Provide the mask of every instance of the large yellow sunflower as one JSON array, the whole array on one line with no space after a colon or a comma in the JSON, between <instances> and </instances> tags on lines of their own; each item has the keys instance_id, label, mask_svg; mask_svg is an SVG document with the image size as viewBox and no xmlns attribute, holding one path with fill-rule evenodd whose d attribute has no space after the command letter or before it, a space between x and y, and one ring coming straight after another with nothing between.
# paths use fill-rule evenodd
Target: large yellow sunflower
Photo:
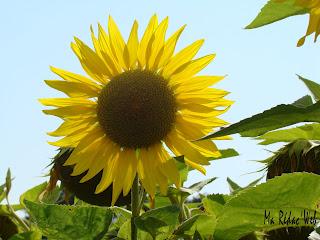
<instances>
[{"instance_id":1,"label":"large yellow sunflower","mask_svg":"<svg viewBox=\"0 0 320 240\"><path fill-rule=\"evenodd\" d=\"M220 154L215 144L209 140L193 142L226 123L217 117L228 109L232 102L223 98L228 92L209 87L225 77L219 76L194 76L213 60L215 55L211 54L197 59L193 59L202 45L204 40L196 41L179 52L174 54L177 41L186 26L182 27L166 40L165 36L168 25L168 17L159 23L155 14L151 19L140 41L138 37L138 22L134 22L127 42L125 42L113 19L109 16L108 33L98 24L98 37L91 31L94 50L77 38L71 45L88 77L52 67L52 71L62 78L62 80L45 80L46 84L66 94L68 98L39 99L43 105L57 107L54 109L44 110L44 113L59 117L64 121L57 130L49 133L50 135L64 138L50 144L55 146L76 148L64 165L74 165L73 176L87 172L80 182L86 182L103 170L102 178L96 189L96 193L100 193L113 183L113 204L121 192L125 195L130 191L134 179L137 173L143 186L151 196L155 196L156 186L160 187L161 192L165 193L170 182L180 186L179 173L172 156L184 155L186 164L205 173L204 165L208 165L208 157L219 157Z\"/></svg>"},{"instance_id":2,"label":"large yellow sunflower","mask_svg":"<svg viewBox=\"0 0 320 240\"><path fill-rule=\"evenodd\" d=\"M296 0L295 3L296 5L309 9L309 22L306 34L301 38L299 40L297 44L298 48L304 44L306 37L314 33L315 33L314 43L315 42L316 42L318 37L320 33L320 0ZM286 1L287 0L274 0L280 2Z\"/></svg>"}]
</instances>

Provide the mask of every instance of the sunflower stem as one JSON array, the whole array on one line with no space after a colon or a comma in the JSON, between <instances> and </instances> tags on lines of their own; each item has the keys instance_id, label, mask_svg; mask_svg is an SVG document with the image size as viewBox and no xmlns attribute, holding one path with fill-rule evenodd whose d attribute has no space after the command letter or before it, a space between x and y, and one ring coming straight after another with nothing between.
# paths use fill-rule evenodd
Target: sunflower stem
<instances>
[{"instance_id":1,"label":"sunflower stem","mask_svg":"<svg viewBox=\"0 0 320 240\"><path fill-rule=\"evenodd\" d=\"M131 227L131 240L137 240L137 228L135 224L135 219L139 216L140 212L140 208L139 210L140 204L139 185L139 179L137 174L133 182L133 184L131 190L131 204L132 208Z\"/></svg>"}]
</instances>

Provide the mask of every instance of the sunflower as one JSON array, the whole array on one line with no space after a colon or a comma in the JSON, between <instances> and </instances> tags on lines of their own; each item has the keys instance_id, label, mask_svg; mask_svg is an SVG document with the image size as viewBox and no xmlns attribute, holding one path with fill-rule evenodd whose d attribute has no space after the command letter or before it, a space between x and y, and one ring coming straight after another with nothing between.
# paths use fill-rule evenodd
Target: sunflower
<instances>
[{"instance_id":1,"label":"sunflower","mask_svg":"<svg viewBox=\"0 0 320 240\"><path fill-rule=\"evenodd\" d=\"M320 33L320 0L296 0L295 3L298 7L299 6L303 7L307 9L310 16L309 18L309 22L306 34L301 38L299 40L297 44L298 48L304 44L306 37L314 33L315 33L314 43L315 42L316 42L318 37ZM274 1L283 2L287 0L285 0L276 0Z\"/></svg>"},{"instance_id":2,"label":"sunflower","mask_svg":"<svg viewBox=\"0 0 320 240\"><path fill-rule=\"evenodd\" d=\"M113 19L109 16L107 33L99 23L97 36L91 27L93 49L77 38L71 44L72 49L77 56L87 76L83 76L53 67L50 69L63 80L45 80L47 85L66 94L67 98L40 99L42 105L56 107L42 112L62 118L63 122L55 131L47 133L51 136L64 138L50 144L60 147L71 147L75 149L64 165L73 165L73 177L85 173L80 182L85 182L102 172L102 177L95 191L98 195L113 184L113 204L120 194L127 195L131 188L134 179L137 174L141 183L151 197L155 195L157 185L164 194L169 184L174 183L178 188L180 184L180 176L173 157L184 155L185 163L191 167L205 173L204 165L209 165L208 157L219 157L220 153L212 140L194 141L206 135L216 128L227 123L217 117L228 109L232 102L223 98L228 92L208 87L225 78L221 76L196 76L196 74L208 65L215 58L214 54L194 59L204 41L198 40L175 54L176 44L185 27L184 25L166 40L165 36L168 25L168 17L159 23L156 14L151 19L141 39L138 39L138 24L135 20L126 43Z\"/></svg>"}]
</instances>

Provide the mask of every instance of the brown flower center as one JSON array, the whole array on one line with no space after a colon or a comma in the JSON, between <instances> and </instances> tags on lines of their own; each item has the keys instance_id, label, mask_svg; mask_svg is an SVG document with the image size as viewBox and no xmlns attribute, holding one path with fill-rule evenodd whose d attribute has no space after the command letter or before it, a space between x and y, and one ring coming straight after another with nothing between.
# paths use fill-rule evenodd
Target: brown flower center
<instances>
[{"instance_id":1,"label":"brown flower center","mask_svg":"<svg viewBox=\"0 0 320 240\"><path fill-rule=\"evenodd\" d=\"M166 79L159 75L150 71L144 70L131 70L123 73L113 78L102 90L98 98L97 113L99 122L109 138L122 147L135 148L146 148L161 141L170 131L175 121L175 116L177 109L175 98L173 92L167 83Z\"/></svg>"}]
</instances>

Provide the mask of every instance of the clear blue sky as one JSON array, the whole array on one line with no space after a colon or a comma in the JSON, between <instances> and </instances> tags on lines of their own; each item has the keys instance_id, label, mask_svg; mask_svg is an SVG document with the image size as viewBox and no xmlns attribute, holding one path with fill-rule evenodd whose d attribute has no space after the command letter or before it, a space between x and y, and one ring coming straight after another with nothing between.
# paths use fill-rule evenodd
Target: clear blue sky
<instances>
[{"instance_id":1,"label":"clear blue sky","mask_svg":"<svg viewBox=\"0 0 320 240\"><path fill-rule=\"evenodd\" d=\"M302 48L295 48L296 42L305 32L308 20L307 15L292 18L255 30L244 30L245 26L255 17L266 0L249 0L245 1L227 0L164 0L158 1L148 0L69 0L39 1L32 0L22 1L13 0L0 2L0 54L1 83L0 94L1 115L0 120L1 143L0 148L0 179L4 179L6 169L10 167L15 178L11 198L16 202L19 195L29 188L46 180L42 176L49 170L44 168L56 153L55 148L45 143L50 139L45 133L56 128L59 122L57 118L46 116L41 112L42 106L37 102L38 98L59 96L57 92L46 86L42 80L56 78L49 70L49 64L78 73L82 72L80 65L70 49L70 43L75 35L91 45L89 27L99 22L106 26L108 14L112 15L126 38L134 18L139 21L140 30L144 29L149 18L156 12L160 18L170 16L169 34L185 23L187 27L178 45L181 48L197 39L205 38L206 42L199 55L203 55L212 52L217 54L216 60L204 71L213 75L228 74L228 78L217 86L231 92L229 98L237 101L223 118L232 123L281 103L290 103L308 92L297 79L295 73L320 82L320 43L316 44L309 38ZM262 159L269 155L264 147L256 145L256 141L235 136L233 141L218 142L221 148L232 147L236 148L242 156L214 162L208 169L207 177L215 176L220 178L206 188L205 192L228 192L226 180L227 176L244 185L261 174L244 175L260 168L261 165L248 161ZM192 173L189 184L206 178L199 173Z\"/></svg>"}]
</instances>

